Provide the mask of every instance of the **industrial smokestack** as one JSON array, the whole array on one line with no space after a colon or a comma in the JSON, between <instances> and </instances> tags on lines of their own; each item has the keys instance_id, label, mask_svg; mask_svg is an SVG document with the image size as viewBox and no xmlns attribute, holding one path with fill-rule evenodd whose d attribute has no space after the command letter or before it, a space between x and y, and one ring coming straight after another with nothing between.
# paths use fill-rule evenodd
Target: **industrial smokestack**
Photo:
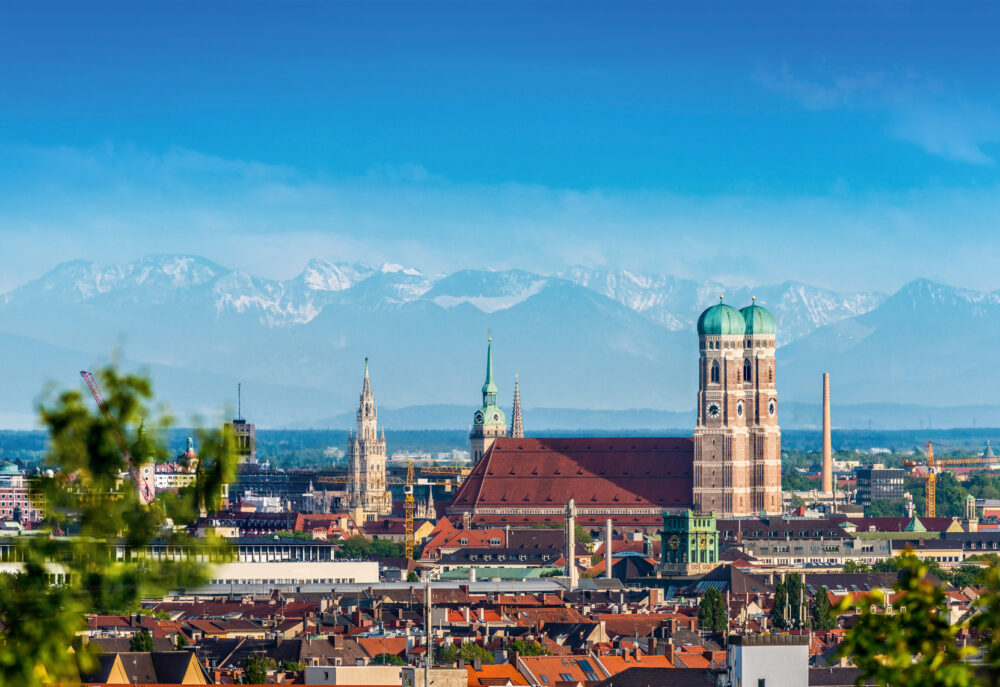
<instances>
[{"instance_id":1,"label":"industrial smokestack","mask_svg":"<svg viewBox=\"0 0 1000 687\"><path fill-rule=\"evenodd\" d=\"M831 427L829 373L823 373L823 422L822 467L822 491L825 493L833 493L832 472L832 450Z\"/></svg>"},{"instance_id":2,"label":"industrial smokestack","mask_svg":"<svg viewBox=\"0 0 1000 687\"><path fill-rule=\"evenodd\" d=\"M610 579L612 578L612 521L609 517L606 521L605 546L606 550L605 555L605 561L606 565L605 578Z\"/></svg>"}]
</instances>

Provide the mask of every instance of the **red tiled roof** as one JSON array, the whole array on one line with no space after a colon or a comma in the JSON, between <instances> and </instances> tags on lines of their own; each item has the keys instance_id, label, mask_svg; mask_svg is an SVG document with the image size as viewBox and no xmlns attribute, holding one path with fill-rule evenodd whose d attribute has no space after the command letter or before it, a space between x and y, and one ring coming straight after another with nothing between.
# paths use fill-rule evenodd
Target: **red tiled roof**
<instances>
[{"instance_id":1,"label":"red tiled roof","mask_svg":"<svg viewBox=\"0 0 1000 687\"><path fill-rule=\"evenodd\" d=\"M578 661L557 656L542 656L538 657L521 657L522 665L544 684L552 685L561 681L564 674L570 676L572 682L588 683L588 678ZM604 679L603 674L596 673L598 679ZM599 669L591 664L595 671Z\"/></svg>"},{"instance_id":2,"label":"red tiled roof","mask_svg":"<svg viewBox=\"0 0 1000 687\"><path fill-rule=\"evenodd\" d=\"M635 667L646 668L674 668L665 655L641 655L623 656L616 655L602 656L598 660L606 670L613 675L615 675L627 669Z\"/></svg>"},{"instance_id":3,"label":"red tiled roof","mask_svg":"<svg viewBox=\"0 0 1000 687\"><path fill-rule=\"evenodd\" d=\"M529 684L515 667L508 663L504 664L489 665L485 664L481 665L480 670L476 671L472 665L466 665L469 687L485 687L497 685L505 685L509 679L512 685L525 686Z\"/></svg>"},{"instance_id":4,"label":"red tiled roof","mask_svg":"<svg viewBox=\"0 0 1000 687\"><path fill-rule=\"evenodd\" d=\"M692 504L693 439L687 438L596 438L498 438L463 484L452 505L453 510L460 511L478 507L560 507L572 497L580 508L666 507L685 508Z\"/></svg>"},{"instance_id":5,"label":"red tiled roof","mask_svg":"<svg viewBox=\"0 0 1000 687\"><path fill-rule=\"evenodd\" d=\"M393 638L359 638L355 639L361 647L369 656L373 658L378 655L384 653L396 655L402 655L406 650L407 641L405 637Z\"/></svg>"}]
</instances>

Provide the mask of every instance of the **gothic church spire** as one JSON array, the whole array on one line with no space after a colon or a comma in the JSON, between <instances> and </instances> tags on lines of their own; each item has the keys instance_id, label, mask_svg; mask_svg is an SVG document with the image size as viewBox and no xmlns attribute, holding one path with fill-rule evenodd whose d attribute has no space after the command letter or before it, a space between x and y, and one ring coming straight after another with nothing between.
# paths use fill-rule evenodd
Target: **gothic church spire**
<instances>
[{"instance_id":1,"label":"gothic church spire","mask_svg":"<svg viewBox=\"0 0 1000 687\"><path fill-rule=\"evenodd\" d=\"M514 398L513 402L511 436L514 438L524 438L521 408L519 393L518 375L515 376Z\"/></svg>"}]
</instances>

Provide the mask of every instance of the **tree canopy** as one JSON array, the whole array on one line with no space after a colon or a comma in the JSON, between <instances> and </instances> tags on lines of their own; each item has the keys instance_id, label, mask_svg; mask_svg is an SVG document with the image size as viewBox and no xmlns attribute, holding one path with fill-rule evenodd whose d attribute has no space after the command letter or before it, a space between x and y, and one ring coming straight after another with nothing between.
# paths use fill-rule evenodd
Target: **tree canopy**
<instances>
[{"instance_id":1,"label":"tree canopy","mask_svg":"<svg viewBox=\"0 0 1000 687\"><path fill-rule=\"evenodd\" d=\"M258 653L251 653L244 660L243 667L242 684L263 684L267 682L267 671L276 669L277 665L274 659Z\"/></svg>"},{"instance_id":2,"label":"tree canopy","mask_svg":"<svg viewBox=\"0 0 1000 687\"><path fill-rule=\"evenodd\" d=\"M898 595L894 602L894 612L888 612L889 601L881 590L874 590L855 602L847 596L836 610L857 613L857 620L836 652L837 657L849 657L862 674L860 681L871 680L878 684L905 685L909 687L932 687L943 686L964 687L996 684L1000 665L1000 633L1000 580L995 569L991 570L987 585L988 592L976 601L977 615L970 621L951 624L944 587L936 584L926 563L909 554L904 556L899 581L893 588ZM985 631L979 640L986 657L987 674L977 673L972 665L963 659L977 651L973 646L960 646L957 640L958 633L970 624Z\"/></svg>"},{"instance_id":3,"label":"tree canopy","mask_svg":"<svg viewBox=\"0 0 1000 687\"><path fill-rule=\"evenodd\" d=\"M195 522L201 509L217 509L223 484L232 481L235 470L232 437L219 431L198 431L200 460L194 485L161 496L148 506L141 504L131 480L120 478L127 466L115 440L113 427L90 399L77 388L49 393L39 407L40 420L50 438L42 464L53 474L32 480L32 498L45 502L45 524L51 536L21 537L15 542L22 562L19 573L0 575L0 621L6 629L0 648L0 685L31 687L47 682L78 683L80 669L91 670L97 666L93 649L74 640L85 627L85 614L138 606L140 599L161 595L169 589L196 586L206 581L205 565L191 560L156 560L143 556L117 557L118 546L137 554L155 538L171 546L197 546L221 555L226 549L224 542L212 538L196 539L187 533L187 526ZM149 411L153 396L151 381L140 375L122 374L112 365L97 372L106 400L106 407L122 429L133 452L142 456L167 455L162 435L169 422L166 416ZM61 585L50 584L48 563L57 559L67 575ZM141 438L137 429L144 424L145 432Z\"/></svg>"},{"instance_id":4,"label":"tree canopy","mask_svg":"<svg viewBox=\"0 0 1000 687\"><path fill-rule=\"evenodd\" d=\"M777 584L770 619L773 626L782 629L804 629L806 625L805 612L806 595L801 576L797 573L789 573Z\"/></svg>"},{"instance_id":5,"label":"tree canopy","mask_svg":"<svg viewBox=\"0 0 1000 687\"><path fill-rule=\"evenodd\" d=\"M828 591L826 587L822 587L817 590L813 606L812 615L812 628L818 630L829 630L837 627L837 621L836 617L831 611L831 607L828 596Z\"/></svg>"},{"instance_id":6,"label":"tree canopy","mask_svg":"<svg viewBox=\"0 0 1000 687\"><path fill-rule=\"evenodd\" d=\"M386 539L368 539L360 535L355 535L345 540L340 546L339 555L344 558L361 558L378 557L401 558L406 554L402 544Z\"/></svg>"},{"instance_id":7,"label":"tree canopy","mask_svg":"<svg viewBox=\"0 0 1000 687\"><path fill-rule=\"evenodd\" d=\"M388 665L401 666L406 665L406 661L397 655L389 653L379 653L373 657L371 663L375 665Z\"/></svg>"},{"instance_id":8,"label":"tree canopy","mask_svg":"<svg viewBox=\"0 0 1000 687\"><path fill-rule=\"evenodd\" d=\"M728 627L728 612L720 591L710 586L703 595L699 604L698 620L700 629L708 632L719 633L727 631Z\"/></svg>"},{"instance_id":9,"label":"tree canopy","mask_svg":"<svg viewBox=\"0 0 1000 687\"><path fill-rule=\"evenodd\" d=\"M154 645L152 635L146 630L141 631L130 638L129 646L131 651L136 652L152 652Z\"/></svg>"}]
</instances>

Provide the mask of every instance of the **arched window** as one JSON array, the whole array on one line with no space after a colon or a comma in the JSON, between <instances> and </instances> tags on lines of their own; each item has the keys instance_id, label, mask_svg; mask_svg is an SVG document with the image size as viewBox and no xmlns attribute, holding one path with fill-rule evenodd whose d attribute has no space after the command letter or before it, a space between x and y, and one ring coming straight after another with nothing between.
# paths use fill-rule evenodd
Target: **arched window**
<instances>
[{"instance_id":1,"label":"arched window","mask_svg":"<svg viewBox=\"0 0 1000 687\"><path fill-rule=\"evenodd\" d=\"M752 368L751 363L749 359L745 359L743 369L743 380L749 382L752 378Z\"/></svg>"},{"instance_id":2,"label":"arched window","mask_svg":"<svg viewBox=\"0 0 1000 687\"><path fill-rule=\"evenodd\" d=\"M710 377L711 383L719 383L719 376L720 374L718 361L713 361L711 369Z\"/></svg>"}]
</instances>

